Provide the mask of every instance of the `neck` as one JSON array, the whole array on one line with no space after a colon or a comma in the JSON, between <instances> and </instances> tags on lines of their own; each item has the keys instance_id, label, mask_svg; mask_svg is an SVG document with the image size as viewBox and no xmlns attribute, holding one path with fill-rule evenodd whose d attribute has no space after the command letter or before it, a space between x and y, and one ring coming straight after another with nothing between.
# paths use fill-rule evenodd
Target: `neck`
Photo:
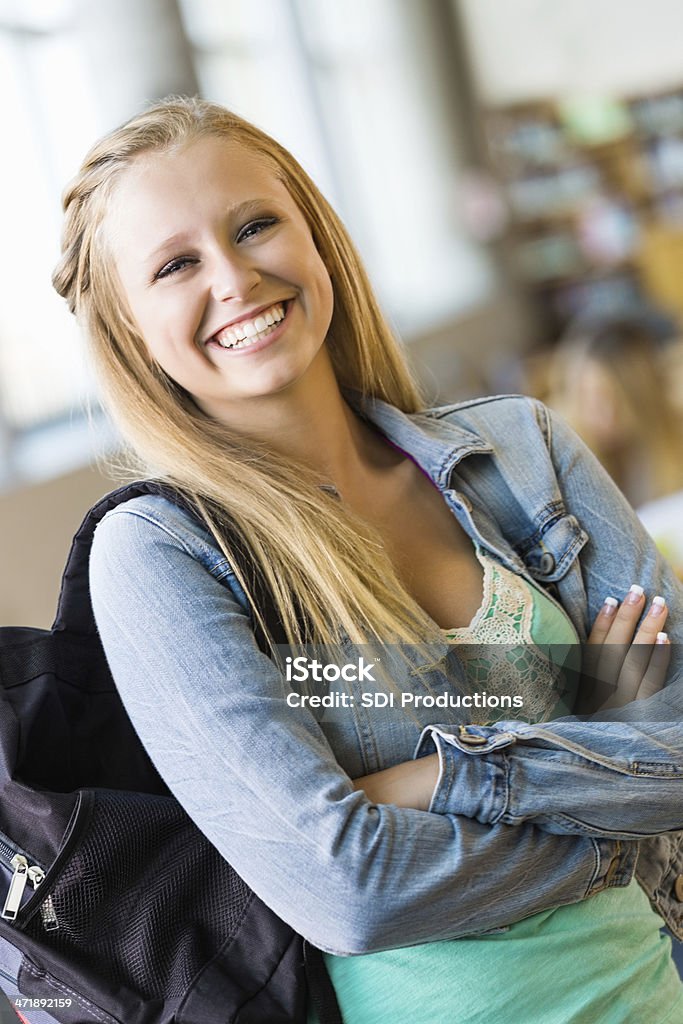
<instances>
[{"instance_id":1,"label":"neck","mask_svg":"<svg viewBox=\"0 0 683 1024\"><path fill-rule=\"evenodd\" d=\"M343 398L329 358L321 358L312 364L304 377L282 392L259 400L247 416L242 415L242 429L281 453L312 468L319 476L322 483L331 483L343 496L357 490L366 474L393 465L399 457L396 451L374 430L356 415Z\"/></svg>"}]
</instances>

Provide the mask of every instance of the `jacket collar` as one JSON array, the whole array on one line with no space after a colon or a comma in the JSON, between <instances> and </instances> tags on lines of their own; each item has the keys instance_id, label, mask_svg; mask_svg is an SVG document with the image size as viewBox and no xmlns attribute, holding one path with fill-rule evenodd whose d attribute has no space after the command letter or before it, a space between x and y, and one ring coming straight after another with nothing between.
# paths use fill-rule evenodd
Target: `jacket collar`
<instances>
[{"instance_id":1,"label":"jacket collar","mask_svg":"<svg viewBox=\"0 0 683 1024\"><path fill-rule=\"evenodd\" d=\"M455 405L413 414L407 414L379 399L365 396L357 390L345 390L345 396L350 405L362 416L379 429L391 443L402 450L441 488L447 488L451 472L461 459L472 453L492 453L493 449L489 442L471 430L463 428L446 417L446 413L456 409Z\"/></svg>"}]
</instances>

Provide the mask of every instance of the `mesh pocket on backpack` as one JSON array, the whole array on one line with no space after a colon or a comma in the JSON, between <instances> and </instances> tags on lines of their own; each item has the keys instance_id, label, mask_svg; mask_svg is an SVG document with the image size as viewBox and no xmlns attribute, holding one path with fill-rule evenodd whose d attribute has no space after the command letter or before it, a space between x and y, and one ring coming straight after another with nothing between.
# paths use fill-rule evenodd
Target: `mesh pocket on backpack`
<instances>
[{"instance_id":1,"label":"mesh pocket on backpack","mask_svg":"<svg viewBox=\"0 0 683 1024\"><path fill-rule=\"evenodd\" d=\"M124 986L146 999L181 997L197 973L237 929L254 894L196 828L172 798L100 790L94 792L94 804L83 825L77 822L69 844L72 848L55 881L48 875L41 902L50 894L57 928L46 932L41 913L35 912L24 929L87 976L90 972L114 986Z\"/></svg>"}]
</instances>

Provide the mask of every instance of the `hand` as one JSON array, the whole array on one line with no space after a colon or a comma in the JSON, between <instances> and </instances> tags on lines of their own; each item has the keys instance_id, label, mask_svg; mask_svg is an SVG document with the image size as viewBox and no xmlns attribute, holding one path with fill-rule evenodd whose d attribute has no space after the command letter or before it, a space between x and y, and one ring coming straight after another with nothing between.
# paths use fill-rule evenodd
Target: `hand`
<instances>
[{"instance_id":1,"label":"hand","mask_svg":"<svg viewBox=\"0 0 683 1024\"><path fill-rule=\"evenodd\" d=\"M607 597L596 619L584 651L581 688L576 713L585 715L620 707L651 696L663 687L670 658L670 646L667 635L663 631L668 612L663 598L654 597L638 629L638 624L645 607L646 599L641 587L634 585L620 606L615 598Z\"/></svg>"}]
</instances>

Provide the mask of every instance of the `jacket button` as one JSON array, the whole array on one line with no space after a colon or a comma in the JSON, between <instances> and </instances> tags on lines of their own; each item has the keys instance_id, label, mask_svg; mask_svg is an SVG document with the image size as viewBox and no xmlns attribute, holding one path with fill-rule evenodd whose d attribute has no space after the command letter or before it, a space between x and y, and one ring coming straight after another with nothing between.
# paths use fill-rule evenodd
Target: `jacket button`
<instances>
[{"instance_id":1,"label":"jacket button","mask_svg":"<svg viewBox=\"0 0 683 1024\"><path fill-rule=\"evenodd\" d=\"M488 741L486 737L470 732L467 726L463 725L459 725L459 738L461 742L471 746L476 746L488 743Z\"/></svg>"},{"instance_id":2,"label":"jacket button","mask_svg":"<svg viewBox=\"0 0 683 1024\"><path fill-rule=\"evenodd\" d=\"M539 563L539 570L545 575L549 575L554 571L556 564L554 556L549 551L542 554Z\"/></svg>"},{"instance_id":3,"label":"jacket button","mask_svg":"<svg viewBox=\"0 0 683 1024\"><path fill-rule=\"evenodd\" d=\"M674 885L674 892L675 896L678 901L683 903L683 874L677 875Z\"/></svg>"}]
</instances>

